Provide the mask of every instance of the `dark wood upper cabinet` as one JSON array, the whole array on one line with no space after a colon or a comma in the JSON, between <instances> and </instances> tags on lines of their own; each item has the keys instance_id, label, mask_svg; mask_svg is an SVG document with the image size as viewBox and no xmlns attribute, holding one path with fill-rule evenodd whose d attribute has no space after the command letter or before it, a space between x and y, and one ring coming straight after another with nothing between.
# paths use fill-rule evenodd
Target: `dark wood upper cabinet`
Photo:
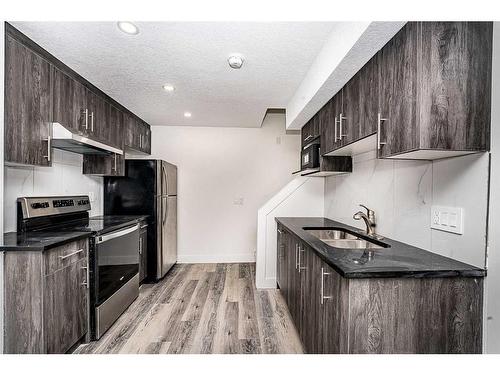
<instances>
[{"instance_id":1,"label":"dark wood upper cabinet","mask_svg":"<svg viewBox=\"0 0 500 375\"><path fill-rule=\"evenodd\" d=\"M373 57L345 85L318 113L320 119L322 155L350 155L377 147L379 158L421 159L428 160L490 150L491 94L492 22L409 22Z\"/></svg>"},{"instance_id":2,"label":"dark wood upper cabinet","mask_svg":"<svg viewBox=\"0 0 500 375\"><path fill-rule=\"evenodd\" d=\"M52 119L52 89L51 85L52 67L46 60L7 34L5 48L5 161L9 163L47 166L51 165L50 157L51 153L48 140L50 133L50 123Z\"/></svg>"},{"instance_id":3,"label":"dark wood upper cabinet","mask_svg":"<svg viewBox=\"0 0 500 375\"><path fill-rule=\"evenodd\" d=\"M104 176L125 176L125 156L114 153L109 155L84 155L83 162L83 174L89 175Z\"/></svg>"},{"instance_id":4,"label":"dark wood upper cabinet","mask_svg":"<svg viewBox=\"0 0 500 375\"><path fill-rule=\"evenodd\" d=\"M133 119L134 124L132 148L143 154L151 154L151 133L150 126L129 111L13 27L6 23L5 74L5 159L6 163L51 166L50 153L51 122L57 122L72 131L121 150L128 143L125 121L127 117ZM124 157L111 155L99 157L84 155L84 173L122 175Z\"/></svg>"},{"instance_id":5,"label":"dark wood upper cabinet","mask_svg":"<svg viewBox=\"0 0 500 375\"><path fill-rule=\"evenodd\" d=\"M410 159L435 159L489 150L490 143L491 88L492 38L492 22L410 22L381 50L380 63L380 136L379 157Z\"/></svg>"},{"instance_id":6,"label":"dark wood upper cabinet","mask_svg":"<svg viewBox=\"0 0 500 375\"><path fill-rule=\"evenodd\" d=\"M140 120L133 116L127 115L125 119L125 146L128 152L134 154L134 153L143 154L151 154L151 131L149 125Z\"/></svg>"},{"instance_id":7,"label":"dark wood upper cabinet","mask_svg":"<svg viewBox=\"0 0 500 375\"><path fill-rule=\"evenodd\" d=\"M59 123L69 129L87 135L90 133L90 128L88 106L88 97L89 91L85 86L60 70L54 67L53 92L54 97L53 104L53 121Z\"/></svg>"},{"instance_id":8,"label":"dark wood upper cabinet","mask_svg":"<svg viewBox=\"0 0 500 375\"><path fill-rule=\"evenodd\" d=\"M379 157L384 157L417 148L417 93L418 79L417 75L418 51L420 32L420 23L412 22L403 27L380 52L380 73L379 112L381 116L379 134L380 140Z\"/></svg>"},{"instance_id":9,"label":"dark wood upper cabinet","mask_svg":"<svg viewBox=\"0 0 500 375\"><path fill-rule=\"evenodd\" d=\"M419 63L419 114L419 148L435 150L461 150L484 151L490 149L492 42L493 22L422 22Z\"/></svg>"}]
</instances>

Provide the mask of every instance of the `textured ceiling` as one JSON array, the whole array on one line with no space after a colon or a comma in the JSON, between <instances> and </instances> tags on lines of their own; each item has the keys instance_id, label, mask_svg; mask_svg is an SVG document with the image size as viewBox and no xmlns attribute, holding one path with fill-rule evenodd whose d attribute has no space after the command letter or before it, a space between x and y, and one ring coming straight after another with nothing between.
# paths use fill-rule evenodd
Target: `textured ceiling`
<instances>
[{"instance_id":1,"label":"textured ceiling","mask_svg":"<svg viewBox=\"0 0 500 375\"><path fill-rule=\"evenodd\" d=\"M115 22L13 22L13 25L109 95L134 112L152 125L229 126L240 127L260 127L266 108L284 108L294 94L326 40L335 27L335 23L286 23L136 22L141 32L135 36L125 34L118 30ZM226 61L229 54L234 52L244 54L245 61L242 70L231 70ZM165 83L172 83L176 89L173 93L164 92L161 87ZM192 112L192 118L183 118L184 111Z\"/></svg>"}]
</instances>

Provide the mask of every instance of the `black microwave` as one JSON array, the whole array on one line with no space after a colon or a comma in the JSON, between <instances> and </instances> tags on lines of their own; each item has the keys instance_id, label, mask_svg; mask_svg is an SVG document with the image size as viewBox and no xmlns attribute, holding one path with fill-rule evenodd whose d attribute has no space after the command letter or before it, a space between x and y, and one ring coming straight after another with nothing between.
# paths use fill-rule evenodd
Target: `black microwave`
<instances>
[{"instance_id":1,"label":"black microwave","mask_svg":"<svg viewBox=\"0 0 500 375\"><path fill-rule=\"evenodd\" d=\"M301 170L312 169L319 168L320 159L319 161L320 147L320 143L315 143L305 146L301 153Z\"/></svg>"}]
</instances>

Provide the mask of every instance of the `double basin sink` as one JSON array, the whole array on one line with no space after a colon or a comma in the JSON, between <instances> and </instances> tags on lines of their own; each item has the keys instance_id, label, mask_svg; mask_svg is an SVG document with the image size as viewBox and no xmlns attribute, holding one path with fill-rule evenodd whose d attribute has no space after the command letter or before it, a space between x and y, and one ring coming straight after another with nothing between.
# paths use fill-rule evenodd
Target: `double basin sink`
<instances>
[{"instance_id":1,"label":"double basin sink","mask_svg":"<svg viewBox=\"0 0 500 375\"><path fill-rule=\"evenodd\" d=\"M381 249L390 247L390 245L381 242L376 238L365 238L353 231L339 228L311 228L305 227L304 230L324 243L335 248L358 250L358 249L365 250Z\"/></svg>"}]
</instances>

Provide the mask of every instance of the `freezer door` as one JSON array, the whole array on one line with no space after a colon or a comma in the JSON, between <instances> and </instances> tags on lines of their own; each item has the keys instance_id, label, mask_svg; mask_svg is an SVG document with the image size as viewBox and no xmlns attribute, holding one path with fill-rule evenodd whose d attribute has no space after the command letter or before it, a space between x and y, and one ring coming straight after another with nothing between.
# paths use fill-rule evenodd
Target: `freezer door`
<instances>
[{"instance_id":1,"label":"freezer door","mask_svg":"<svg viewBox=\"0 0 500 375\"><path fill-rule=\"evenodd\" d=\"M170 197L163 196L162 199L162 236L161 245L162 249L161 254L161 277L163 277L177 261L177 200L176 196Z\"/></svg>"},{"instance_id":2,"label":"freezer door","mask_svg":"<svg viewBox=\"0 0 500 375\"><path fill-rule=\"evenodd\" d=\"M177 195L177 166L164 161L162 161L162 196L173 196Z\"/></svg>"}]
</instances>

